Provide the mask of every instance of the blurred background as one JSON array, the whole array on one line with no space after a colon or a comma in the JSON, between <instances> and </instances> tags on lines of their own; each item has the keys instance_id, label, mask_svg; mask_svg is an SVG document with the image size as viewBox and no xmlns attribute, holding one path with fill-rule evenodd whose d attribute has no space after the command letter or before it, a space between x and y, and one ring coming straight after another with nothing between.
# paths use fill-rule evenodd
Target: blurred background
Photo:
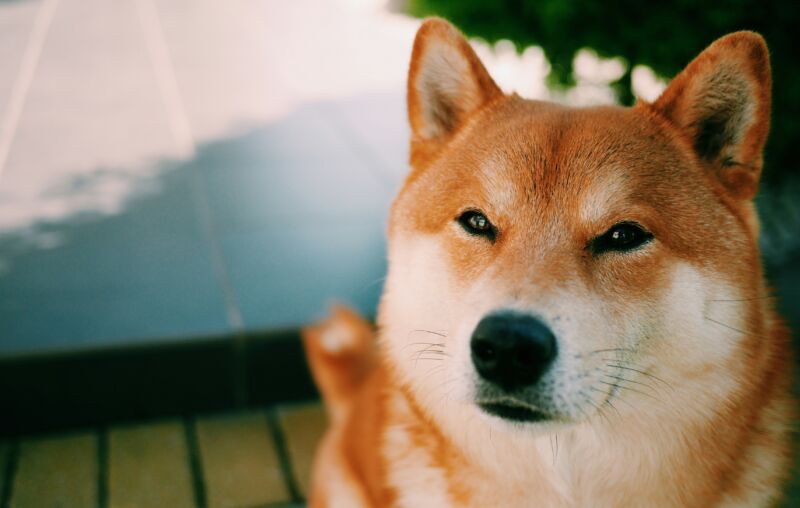
<instances>
[{"instance_id":1,"label":"blurred background","mask_svg":"<svg viewBox=\"0 0 800 508\"><path fill-rule=\"evenodd\" d=\"M373 317L385 272L384 228L389 203L406 173L408 133L404 99L405 78L414 34L422 16L441 15L462 28L502 88L526 97L584 105L654 100L673 75L717 37L742 28L763 33L772 51L774 100L773 127L766 153L765 182L757 201L764 223L762 247L783 315L800 330L800 180L791 142L800 135L800 75L792 54L800 8L795 2L730 0L708 5L681 0L671 2L520 0L485 2L469 0L226 0L0 0L0 436L0 506L49 506L36 486L46 481L61 506L247 506L303 501L308 457L325 422L315 400L297 336L298 327L323 315L331 301L345 302ZM186 473L167 487L141 473L143 460L164 468L175 452ZM249 492L231 472L237 468L262 474ZM114 474L139 480L121 487ZM143 497L145 491L175 498ZM263 477L275 480L265 491Z\"/></svg>"}]
</instances>

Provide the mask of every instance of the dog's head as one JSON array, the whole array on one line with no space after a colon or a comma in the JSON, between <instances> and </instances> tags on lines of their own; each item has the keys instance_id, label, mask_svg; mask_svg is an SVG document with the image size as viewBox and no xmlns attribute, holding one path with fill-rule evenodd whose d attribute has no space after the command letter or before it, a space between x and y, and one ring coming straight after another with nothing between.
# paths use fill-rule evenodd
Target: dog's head
<instances>
[{"instance_id":1,"label":"dog's head","mask_svg":"<svg viewBox=\"0 0 800 508\"><path fill-rule=\"evenodd\" d=\"M736 388L728 381L747 377L747 362L758 355L758 335L763 325L763 291L757 243L757 222L751 201L757 189L769 121L770 81L768 53L762 37L750 32L734 33L712 44L679 75L655 103L623 107L572 108L502 94L464 38L446 21L433 19L422 24L415 41L408 80L408 108L412 132L411 171L392 208L389 229L389 273L379 318L391 366L424 408L435 415L479 414L488 424L585 421L612 411L635 411L681 399L688 409L712 403Z\"/></svg>"}]
</instances>

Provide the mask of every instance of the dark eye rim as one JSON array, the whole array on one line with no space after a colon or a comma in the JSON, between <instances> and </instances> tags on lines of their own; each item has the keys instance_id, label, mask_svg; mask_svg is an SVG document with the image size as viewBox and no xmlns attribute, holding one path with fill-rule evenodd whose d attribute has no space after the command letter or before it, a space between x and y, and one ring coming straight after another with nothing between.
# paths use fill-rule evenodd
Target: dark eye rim
<instances>
[{"instance_id":1,"label":"dark eye rim","mask_svg":"<svg viewBox=\"0 0 800 508\"><path fill-rule=\"evenodd\" d=\"M588 248L591 253L595 256L610 252L624 253L636 251L648 244L654 239L654 235L638 222L629 220L616 223L610 227L602 234L589 241ZM630 241L624 244L616 244L611 236L615 230L622 227L631 228L634 232L634 238Z\"/></svg>"},{"instance_id":2,"label":"dark eye rim","mask_svg":"<svg viewBox=\"0 0 800 508\"><path fill-rule=\"evenodd\" d=\"M486 238L493 242L496 240L498 231L496 227L482 210L475 208L471 208L463 211L455 219L466 233L475 236ZM473 228L469 223L469 219L478 215L483 216L486 220L488 227L485 229L481 230Z\"/></svg>"}]
</instances>

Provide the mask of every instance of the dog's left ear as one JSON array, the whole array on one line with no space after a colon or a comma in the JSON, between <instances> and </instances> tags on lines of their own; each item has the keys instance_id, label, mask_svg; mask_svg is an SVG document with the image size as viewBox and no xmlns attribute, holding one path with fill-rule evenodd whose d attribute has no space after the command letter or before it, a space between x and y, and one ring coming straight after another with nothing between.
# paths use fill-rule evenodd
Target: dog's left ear
<instances>
[{"instance_id":1,"label":"dog's left ear","mask_svg":"<svg viewBox=\"0 0 800 508\"><path fill-rule=\"evenodd\" d=\"M414 167L424 164L424 160L433 155L463 124L469 116L494 99L502 96L502 92L492 79L466 39L447 21L437 18L430 18L423 23L417 33L414 44L409 71L407 96L409 118L412 132L411 149L411 162Z\"/></svg>"},{"instance_id":2,"label":"dog's left ear","mask_svg":"<svg viewBox=\"0 0 800 508\"><path fill-rule=\"evenodd\" d=\"M677 76L653 105L654 109L673 123L688 136L698 157L734 196L743 199L750 199L756 194L763 163L762 153L769 129L771 86L769 55L764 39L756 33L743 31L722 37L706 49Z\"/></svg>"}]
</instances>

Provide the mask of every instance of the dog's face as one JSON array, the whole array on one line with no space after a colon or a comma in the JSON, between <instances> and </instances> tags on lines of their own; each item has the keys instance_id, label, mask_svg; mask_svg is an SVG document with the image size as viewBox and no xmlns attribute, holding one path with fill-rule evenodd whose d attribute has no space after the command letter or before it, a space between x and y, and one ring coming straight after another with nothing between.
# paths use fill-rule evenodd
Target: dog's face
<instances>
[{"instance_id":1,"label":"dog's face","mask_svg":"<svg viewBox=\"0 0 800 508\"><path fill-rule=\"evenodd\" d=\"M700 406L732 389L725 380L743 376L762 323L751 302L761 296L756 223L750 200L756 189L769 115L768 61L763 41L755 34L734 34L710 47L682 73L656 103L627 109L612 107L576 109L502 95L459 33L443 21L431 20L417 34L409 79L409 110L413 133L411 152L413 170L392 207L389 232L390 269L379 317L391 364L418 401L433 415L480 414L489 424L581 422L612 412L639 410L693 393L686 406Z\"/></svg>"}]
</instances>

